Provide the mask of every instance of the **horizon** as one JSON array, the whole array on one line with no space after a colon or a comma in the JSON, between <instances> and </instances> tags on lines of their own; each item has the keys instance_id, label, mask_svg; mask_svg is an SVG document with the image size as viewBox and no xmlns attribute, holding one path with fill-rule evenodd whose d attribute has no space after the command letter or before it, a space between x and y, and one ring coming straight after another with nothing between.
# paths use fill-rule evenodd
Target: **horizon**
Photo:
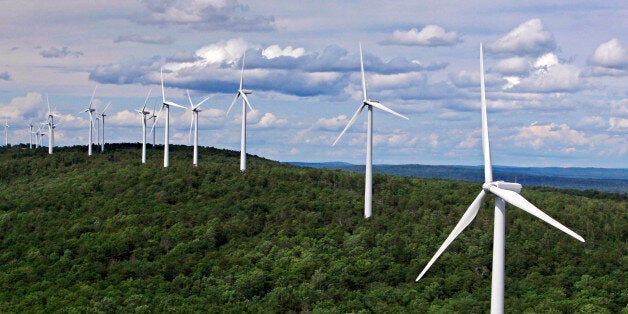
<instances>
[{"instance_id":1,"label":"horizon","mask_svg":"<svg viewBox=\"0 0 628 314\"><path fill-rule=\"evenodd\" d=\"M410 119L406 121L379 110L374 113L373 164L481 165L479 71L479 45L484 42L489 133L494 163L522 167L628 168L628 94L624 86L628 71L628 31L623 27L628 3L591 3L583 0L567 3L557 0L536 4L523 4L513 1L498 3L487 1L466 5L454 1L410 3L400 1L380 3L332 1L321 4L296 4L286 0L209 2L193 0L167 1L162 3L95 0L88 3L74 0L30 4L8 0L0 18L5 33L0 37L0 123L8 121L9 143L28 143L27 122L41 123L47 110L46 95L58 114L54 143L61 146L86 145L89 120L84 110L96 85L94 107L99 111L111 102L105 128L105 142L141 141L140 116L134 111L141 108L149 89L153 89L146 109L160 108L160 69L163 65L166 98L188 107L187 88L194 102L209 96L199 115L199 145L235 150L240 147L240 113L225 114L239 86L241 61L246 53L243 88L254 90L249 99L256 110L248 114L247 153L279 161L364 163L366 117L360 117L335 147L330 147L362 101L358 43L362 44L366 85L370 96ZM170 145L186 145L191 115L187 110L172 108ZM163 118L157 127L157 144L163 143Z\"/></svg>"}]
</instances>

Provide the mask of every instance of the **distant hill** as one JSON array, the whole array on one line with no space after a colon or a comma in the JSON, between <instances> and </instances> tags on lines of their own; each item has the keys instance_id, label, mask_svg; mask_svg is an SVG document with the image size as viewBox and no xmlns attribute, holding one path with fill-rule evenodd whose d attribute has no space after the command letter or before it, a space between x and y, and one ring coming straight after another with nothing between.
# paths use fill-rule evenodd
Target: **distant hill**
<instances>
[{"instance_id":1,"label":"distant hill","mask_svg":"<svg viewBox=\"0 0 628 314\"><path fill-rule=\"evenodd\" d=\"M628 193L628 169L586 168L566 168L550 167L546 168L494 166L494 179L520 183L525 186L553 187L565 189L592 190L619 193ZM373 165L373 172L402 176L409 176L421 178L434 178L460 180L475 182L484 182L483 166L438 166L410 164L406 165ZM364 172L364 166L338 163L293 163L302 166L318 168L338 169L356 172Z\"/></svg>"},{"instance_id":2,"label":"distant hill","mask_svg":"<svg viewBox=\"0 0 628 314\"><path fill-rule=\"evenodd\" d=\"M373 218L363 219L364 176L356 172L299 167L249 155L246 174L239 172L239 152L205 147L199 148L199 166L192 166L192 147L171 145L170 168L163 168L162 147L148 149L147 164L141 164L140 144L107 144L106 152L87 157L86 146L60 147L50 156L45 149L0 149L0 312L5 313L469 313L484 313L490 309L493 203L488 197L474 220L417 284L414 279L440 246L480 190L480 183L374 174ZM523 190L523 195L548 214L583 236L587 242L581 243L527 213L508 206L505 309L510 313L623 313L626 309L628 290L625 283L628 221L628 200L624 194L544 188Z\"/></svg>"}]
</instances>

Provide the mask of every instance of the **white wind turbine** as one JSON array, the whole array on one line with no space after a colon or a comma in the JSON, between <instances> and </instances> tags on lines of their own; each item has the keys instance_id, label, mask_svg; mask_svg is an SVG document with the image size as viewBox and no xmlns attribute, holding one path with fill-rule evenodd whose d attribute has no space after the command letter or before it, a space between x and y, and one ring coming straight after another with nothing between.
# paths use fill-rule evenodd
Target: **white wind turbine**
<instances>
[{"instance_id":1,"label":"white wind turbine","mask_svg":"<svg viewBox=\"0 0 628 314\"><path fill-rule=\"evenodd\" d=\"M505 202L509 203L529 213L582 242L586 241L582 237L549 216L528 201L519 194L522 187L520 184L501 181L493 181L491 157L490 152L484 80L483 51L480 44L480 69L481 93L482 139L482 144L484 159L485 182L482 186L482 190L469 207L451 233L416 279L418 282L431 266L460 233L472 222L485 198L490 192L495 198L494 230L492 276L491 301L491 313L504 313L504 283L505 261Z\"/></svg>"},{"instance_id":2,"label":"white wind turbine","mask_svg":"<svg viewBox=\"0 0 628 314\"><path fill-rule=\"evenodd\" d=\"M32 149L33 141L33 129L34 125L33 125L32 121L29 120L29 149Z\"/></svg>"},{"instance_id":3,"label":"white wind turbine","mask_svg":"<svg viewBox=\"0 0 628 314\"><path fill-rule=\"evenodd\" d=\"M146 110L146 106L147 102L150 97L150 94L152 90L152 88L151 88L148 93L144 104L142 108L143 109L137 110L138 113L142 115L142 163L145 164L146 162L146 125L147 117L145 117L151 113L147 111Z\"/></svg>"},{"instance_id":4,"label":"white wind turbine","mask_svg":"<svg viewBox=\"0 0 628 314\"><path fill-rule=\"evenodd\" d=\"M94 90L90 100L89 107L82 112L87 112L89 115L90 123L88 139L88 156L92 156L92 146L93 142L92 138L93 128L93 112L96 110L92 107L93 105L93 100L97 87L97 85Z\"/></svg>"},{"instance_id":5,"label":"white wind turbine","mask_svg":"<svg viewBox=\"0 0 628 314\"><path fill-rule=\"evenodd\" d=\"M147 121L153 120L153 123L152 128L149 134L152 134L152 147L154 150L156 141L155 140L155 120L157 117L157 115L155 115L156 111L156 103L154 103L153 110L149 117L147 117Z\"/></svg>"},{"instance_id":6,"label":"white wind turbine","mask_svg":"<svg viewBox=\"0 0 628 314\"><path fill-rule=\"evenodd\" d=\"M365 195L364 214L365 218L371 217L372 213L372 139L373 117L373 107L377 108L395 115L408 120L408 118L383 105L377 101L369 99L367 95L361 43L360 46L360 58L361 74L363 94L363 102L353 116L344 129L332 145L333 147L348 129L356 120L365 107L368 111L367 132L366 157L365 182Z\"/></svg>"},{"instance_id":7,"label":"white wind turbine","mask_svg":"<svg viewBox=\"0 0 628 314\"><path fill-rule=\"evenodd\" d=\"M97 113L96 122L97 140L97 145L95 146L99 147L100 145L100 118Z\"/></svg>"},{"instance_id":8,"label":"white wind turbine","mask_svg":"<svg viewBox=\"0 0 628 314\"><path fill-rule=\"evenodd\" d=\"M198 165L198 114L201 110L200 111L200 106L210 98L208 97L204 98L202 101L195 105L194 105L192 101L188 89L187 94L190 105L190 109L192 112L192 119L190 125L190 137L192 133L192 126L194 126L194 134L193 163L194 167Z\"/></svg>"},{"instance_id":9,"label":"white wind turbine","mask_svg":"<svg viewBox=\"0 0 628 314\"><path fill-rule=\"evenodd\" d=\"M169 110L170 106L180 107L184 109L186 108L171 101L166 101L165 96L164 84L163 77L163 68L161 68L161 76L162 98L162 107L159 112L154 121L153 126L153 130L150 131L153 132L156 123L163 109L166 108L165 134L164 147L164 167L169 167Z\"/></svg>"},{"instance_id":10,"label":"white wind turbine","mask_svg":"<svg viewBox=\"0 0 628 314\"><path fill-rule=\"evenodd\" d=\"M101 148L101 152L104 152L105 148L105 123L106 111L109 107L111 104L111 102L109 102L106 107L105 107L101 113L98 113L98 115L101 119L100 118L102 125L102 137Z\"/></svg>"},{"instance_id":11,"label":"white wind turbine","mask_svg":"<svg viewBox=\"0 0 628 314\"><path fill-rule=\"evenodd\" d=\"M252 90L243 89L243 79L245 59L245 53L242 60L242 69L241 74L240 85L235 97L228 109L227 114L228 115L233 106L240 96L242 99L242 111L241 134L241 143L240 166L240 171L245 173L246 169L246 114L247 116L246 106L248 105L252 112L254 110L249 101L247 95L251 94Z\"/></svg>"},{"instance_id":12,"label":"white wind turbine","mask_svg":"<svg viewBox=\"0 0 628 314\"><path fill-rule=\"evenodd\" d=\"M56 127L54 123L54 111L50 106L48 95L46 95L47 104L48 108L48 114L46 122L42 124L48 125L49 131L49 143L48 152L49 154L53 154L54 142L54 128ZM40 134L43 136L44 132Z\"/></svg>"},{"instance_id":13,"label":"white wind turbine","mask_svg":"<svg viewBox=\"0 0 628 314\"><path fill-rule=\"evenodd\" d=\"M5 147L8 148L8 130L9 126L8 124L8 120L5 119L4 130L5 128Z\"/></svg>"}]
</instances>

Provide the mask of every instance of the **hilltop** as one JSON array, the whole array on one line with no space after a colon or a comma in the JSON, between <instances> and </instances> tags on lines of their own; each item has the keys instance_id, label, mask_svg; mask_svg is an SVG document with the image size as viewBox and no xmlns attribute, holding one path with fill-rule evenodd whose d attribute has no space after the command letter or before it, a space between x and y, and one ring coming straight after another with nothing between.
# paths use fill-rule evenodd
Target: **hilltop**
<instances>
[{"instance_id":1,"label":"hilltop","mask_svg":"<svg viewBox=\"0 0 628 314\"><path fill-rule=\"evenodd\" d=\"M16 149L0 151L0 309L4 312L372 312L486 312L489 308L493 202L486 201L474 222L465 230L418 284L413 280L438 248L481 187L476 183L450 180L414 178L375 174L373 217L366 221L362 216L364 178L357 173L292 166L250 155L245 176L238 171L238 152L204 147L199 150L199 167L192 167L190 146L171 146L171 168L163 169L160 148L148 150L148 164L141 165L139 144L108 145L106 153L87 157L85 146L58 148L52 156L41 150ZM545 212L581 234L587 241L584 245L522 211L507 207L506 309L510 312L626 312L628 289L625 284L628 220L628 202L621 194L597 193L594 199L573 191L525 189L521 193Z\"/></svg>"}]
</instances>

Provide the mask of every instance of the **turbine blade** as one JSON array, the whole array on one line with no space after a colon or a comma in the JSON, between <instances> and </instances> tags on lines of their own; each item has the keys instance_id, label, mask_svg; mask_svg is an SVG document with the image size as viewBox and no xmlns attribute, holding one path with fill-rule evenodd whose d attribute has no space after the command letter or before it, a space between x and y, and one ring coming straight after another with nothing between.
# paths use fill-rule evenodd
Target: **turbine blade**
<instances>
[{"instance_id":1,"label":"turbine blade","mask_svg":"<svg viewBox=\"0 0 628 314\"><path fill-rule=\"evenodd\" d=\"M489 138L487 118L487 112L485 94L484 72L483 51L483 47L480 43L480 72L481 94L481 104L482 126L482 145L483 151L484 161L485 183L493 181L492 167Z\"/></svg>"},{"instance_id":2,"label":"turbine blade","mask_svg":"<svg viewBox=\"0 0 628 314\"><path fill-rule=\"evenodd\" d=\"M106 110L108 109L111 104L111 103L110 101L101 113L101 116L105 114Z\"/></svg>"},{"instance_id":3,"label":"turbine blade","mask_svg":"<svg viewBox=\"0 0 628 314\"><path fill-rule=\"evenodd\" d=\"M496 186L492 185L489 189L490 192L501 198L505 201L533 215L569 235L582 242L585 242L584 238L543 212L519 194L513 191L502 189Z\"/></svg>"},{"instance_id":4,"label":"turbine blade","mask_svg":"<svg viewBox=\"0 0 628 314\"><path fill-rule=\"evenodd\" d=\"M234 99L228 108L228 110L226 114L228 116L229 113L235 103L241 94L242 93L238 92L235 97Z\"/></svg>"},{"instance_id":5,"label":"turbine blade","mask_svg":"<svg viewBox=\"0 0 628 314\"><path fill-rule=\"evenodd\" d=\"M476 216L483 201L486 195L486 193L483 189L474 200L453 230L419 275L415 281L419 281L432 265L455 239L473 220Z\"/></svg>"},{"instance_id":6,"label":"turbine blade","mask_svg":"<svg viewBox=\"0 0 628 314\"><path fill-rule=\"evenodd\" d=\"M46 100L47 102L49 116L51 113L51 109L49 101L48 94L46 94Z\"/></svg>"},{"instance_id":7,"label":"turbine blade","mask_svg":"<svg viewBox=\"0 0 628 314\"><path fill-rule=\"evenodd\" d=\"M363 62L363 57L361 43L359 43L360 58L361 74L362 85L363 93L363 99L366 100L368 99L367 96L366 86L365 79L364 67Z\"/></svg>"},{"instance_id":8,"label":"turbine blade","mask_svg":"<svg viewBox=\"0 0 628 314\"><path fill-rule=\"evenodd\" d=\"M193 109L194 107L194 106L191 99L189 92L189 89L186 89L187 94L190 105L190 109Z\"/></svg>"},{"instance_id":9,"label":"turbine blade","mask_svg":"<svg viewBox=\"0 0 628 314\"><path fill-rule=\"evenodd\" d=\"M89 109L93 108L92 107L93 101L95 94L95 93L97 89L97 85L94 89L94 90L91 97L89 105Z\"/></svg>"},{"instance_id":10,"label":"turbine blade","mask_svg":"<svg viewBox=\"0 0 628 314\"><path fill-rule=\"evenodd\" d=\"M169 101L167 103L169 106L173 106L178 107L184 109L189 109L185 107L176 103Z\"/></svg>"},{"instance_id":11,"label":"turbine blade","mask_svg":"<svg viewBox=\"0 0 628 314\"><path fill-rule=\"evenodd\" d=\"M243 86L243 82L244 68L246 54L246 50L243 55L242 61L242 65L241 76L239 90L242 90Z\"/></svg>"},{"instance_id":12,"label":"turbine blade","mask_svg":"<svg viewBox=\"0 0 628 314\"><path fill-rule=\"evenodd\" d=\"M198 109L202 104L210 98L208 95L206 98L205 98L195 106L194 105L194 109Z\"/></svg>"},{"instance_id":13,"label":"turbine blade","mask_svg":"<svg viewBox=\"0 0 628 314\"><path fill-rule=\"evenodd\" d=\"M385 106L378 102L366 100L365 103L372 106L384 111L388 112L395 115L405 119L408 120L410 119L403 115L402 115L391 109Z\"/></svg>"},{"instance_id":14,"label":"turbine blade","mask_svg":"<svg viewBox=\"0 0 628 314\"><path fill-rule=\"evenodd\" d=\"M141 111L143 112L141 113L145 112L146 106L148 101L150 97L150 95L152 91L152 87L150 88L148 93L143 107Z\"/></svg>"},{"instance_id":15,"label":"turbine blade","mask_svg":"<svg viewBox=\"0 0 628 314\"><path fill-rule=\"evenodd\" d=\"M191 118L189 131L188 144L191 142L192 129L194 120L194 112L191 113L193 113Z\"/></svg>"},{"instance_id":16,"label":"turbine blade","mask_svg":"<svg viewBox=\"0 0 628 314\"><path fill-rule=\"evenodd\" d=\"M354 114L353 116L346 126L337 138L332 145L332 146L336 146L335 145L348 129L355 121L359 115L363 110L365 106L363 103Z\"/></svg>"},{"instance_id":17,"label":"turbine blade","mask_svg":"<svg viewBox=\"0 0 628 314\"><path fill-rule=\"evenodd\" d=\"M149 133L150 134L152 134L154 130L154 128L162 111L164 107L163 104L160 110L157 115L156 115L152 125L151 130Z\"/></svg>"},{"instance_id":18,"label":"turbine blade","mask_svg":"<svg viewBox=\"0 0 628 314\"><path fill-rule=\"evenodd\" d=\"M245 102L249 107L251 111L254 111L254 109L251 105L248 100L248 98L245 93L242 93L242 96Z\"/></svg>"},{"instance_id":19,"label":"turbine blade","mask_svg":"<svg viewBox=\"0 0 628 314\"><path fill-rule=\"evenodd\" d=\"M161 76L161 80L162 96L162 102L165 102L165 92L164 88L163 71L163 65L160 69Z\"/></svg>"}]
</instances>

